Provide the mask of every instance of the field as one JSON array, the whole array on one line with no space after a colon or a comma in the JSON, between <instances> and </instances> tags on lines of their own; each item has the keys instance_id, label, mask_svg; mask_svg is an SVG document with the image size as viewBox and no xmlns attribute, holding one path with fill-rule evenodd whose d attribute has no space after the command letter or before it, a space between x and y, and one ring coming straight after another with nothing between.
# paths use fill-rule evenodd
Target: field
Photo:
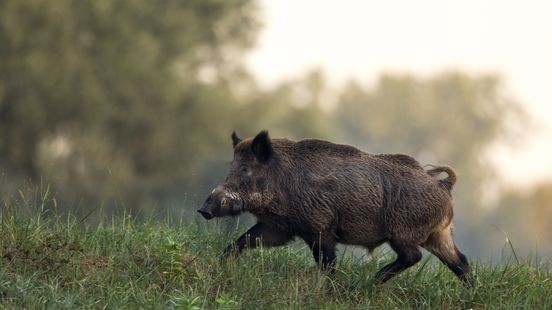
<instances>
[{"instance_id":1,"label":"field","mask_svg":"<svg viewBox=\"0 0 552 310\"><path fill-rule=\"evenodd\" d=\"M243 231L216 221L206 223L197 219L184 222L170 220L137 220L129 215L105 219L93 227L84 225L80 219L69 216L59 216L43 210L31 212L24 206L5 205L0 214L0 308L127 308L224 309L244 308L259 309L367 309L441 308L478 309L482 308L499 309L511 308L552 309L552 288L551 273L547 263L533 259L518 262L516 257L497 266L471 261L478 282L473 289L466 288L444 267L428 254L421 263L384 285L377 284L372 278L376 270L392 258L390 253L378 252L371 258L358 259L353 256L350 249L340 250L338 269L335 274L322 273L315 265L308 248L299 242L276 249L258 249L246 253L237 259L223 261L219 256L228 241Z\"/></svg>"}]
</instances>

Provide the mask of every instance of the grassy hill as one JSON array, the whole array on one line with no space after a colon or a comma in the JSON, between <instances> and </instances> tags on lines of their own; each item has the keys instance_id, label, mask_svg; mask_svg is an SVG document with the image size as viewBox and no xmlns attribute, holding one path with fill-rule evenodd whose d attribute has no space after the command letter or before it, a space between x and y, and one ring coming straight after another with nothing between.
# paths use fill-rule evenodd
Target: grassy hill
<instances>
[{"instance_id":1,"label":"grassy hill","mask_svg":"<svg viewBox=\"0 0 552 310\"><path fill-rule=\"evenodd\" d=\"M249 252L235 260L223 261L219 256L226 243L240 233L213 222L206 226L199 221L188 224L149 220L139 221L127 216L105 220L96 227L87 229L77 218L56 216L49 213L31 214L22 207L4 206L0 211L0 307L13 308L129 308L222 309L245 308L273 309L296 308L318 309L415 308L500 308L552 309L552 285L550 268L545 264L530 260L495 266L471 262L478 281L474 289L466 289L443 265L434 263L436 259L427 255L421 263L383 286L374 282L373 276L377 269L393 257L385 254L376 254L372 259L358 260L342 252L336 273L332 275L319 271L314 264L309 249L300 243L276 249L259 249Z\"/></svg>"}]
</instances>

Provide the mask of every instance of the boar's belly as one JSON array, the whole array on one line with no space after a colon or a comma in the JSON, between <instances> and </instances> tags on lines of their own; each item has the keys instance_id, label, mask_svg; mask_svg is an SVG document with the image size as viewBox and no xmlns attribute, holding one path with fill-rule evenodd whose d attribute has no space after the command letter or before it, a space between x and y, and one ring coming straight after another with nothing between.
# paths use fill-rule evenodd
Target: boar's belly
<instances>
[{"instance_id":1,"label":"boar's belly","mask_svg":"<svg viewBox=\"0 0 552 310\"><path fill-rule=\"evenodd\" d=\"M337 241L344 244L367 245L380 244L386 240L386 235L379 222L372 216L344 216L339 218L339 225L336 231Z\"/></svg>"}]
</instances>

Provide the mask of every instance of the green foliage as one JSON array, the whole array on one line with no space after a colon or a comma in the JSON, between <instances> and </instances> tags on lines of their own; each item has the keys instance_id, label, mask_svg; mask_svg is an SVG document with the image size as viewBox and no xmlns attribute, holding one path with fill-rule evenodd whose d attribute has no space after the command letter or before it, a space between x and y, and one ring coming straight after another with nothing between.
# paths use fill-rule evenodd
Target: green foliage
<instances>
[{"instance_id":1,"label":"green foliage","mask_svg":"<svg viewBox=\"0 0 552 310\"><path fill-rule=\"evenodd\" d=\"M7 1L0 1L0 151L0 171L7 172L10 179L21 178L36 182L42 177L54 180L62 200L72 202L82 199L89 204L116 196L111 190L114 177L128 204L138 206L160 200L165 194L194 183L199 158L206 160L213 157L213 148L219 141L216 137L226 136L233 97L225 80L240 73L239 52L252 44L257 25L254 6L250 0L218 1L167 1L159 2L137 1Z\"/></svg>"},{"instance_id":2,"label":"green foliage","mask_svg":"<svg viewBox=\"0 0 552 310\"><path fill-rule=\"evenodd\" d=\"M104 221L96 228L80 226L75 218L60 217L50 212L37 214L23 205L11 205L0 214L0 306L10 308L72 308L89 307L127 308L214 309L258 308L279 309L285 308L350 309L381 308L533 308L544 309L552 307L552 285L550 269L545 261L533 260L495 265L471 262L478 282L473 289L466 289L445 266L430 257L383 286L373 280L374 272L392 258L387 255L376 253L372 259L363 261L353 257L349 248L341 249L337 272L333 275L322 272L315 266L308 248L300 243L276 249L262 248L245 252L239 259L222 261L219 254L230 239L236 237L238 231L227 232L217 221L206 226L195 224L183 225L149 220L140 220L127 216Z\"/></svg>"}]
</instances>

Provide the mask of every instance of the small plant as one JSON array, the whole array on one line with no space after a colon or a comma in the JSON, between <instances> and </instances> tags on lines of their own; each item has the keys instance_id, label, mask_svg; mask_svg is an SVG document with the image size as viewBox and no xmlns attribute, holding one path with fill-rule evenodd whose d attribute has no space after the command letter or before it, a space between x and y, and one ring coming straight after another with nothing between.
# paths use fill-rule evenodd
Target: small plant
<instances>
[{"instance_id":1,"label":"small plant","mask_svg":"<svg viewBox=\"0 0 552 310\"><path fill-rule=\"evenodd\" d=\"M183 254L182 249L183 244L176 242L169 236L165 237L166 238L161 239L158 245L158 254L160 260L158 270L164 275L169 276L174 276L187 273L186 266L183 265L182 254Z\"/></svg>"},{"instance_id":2,"label":"small plant","mask_svg":"<svg viewBox=\"0 0 552 310\"><path fill-rule=\"evenodd\" d=\"M239 302L235 301L233 296L227 293L222 293L215 301L220 308L221 309L235 309L239 308Z\"/></svg>"},{"instance_id":3,"label":"small plant","mask_svg":"<svg viewBox=\"0 0 552 310\"><path fill-rule=\"evenodd\" d=\"M181 296L179 297L173 297L171 298L169 307L172 308L176 309L191 310L197 310L201 309L200 305L199 307L200 297L191 298L186 296Z\"/></svg>"}]
</instances>

